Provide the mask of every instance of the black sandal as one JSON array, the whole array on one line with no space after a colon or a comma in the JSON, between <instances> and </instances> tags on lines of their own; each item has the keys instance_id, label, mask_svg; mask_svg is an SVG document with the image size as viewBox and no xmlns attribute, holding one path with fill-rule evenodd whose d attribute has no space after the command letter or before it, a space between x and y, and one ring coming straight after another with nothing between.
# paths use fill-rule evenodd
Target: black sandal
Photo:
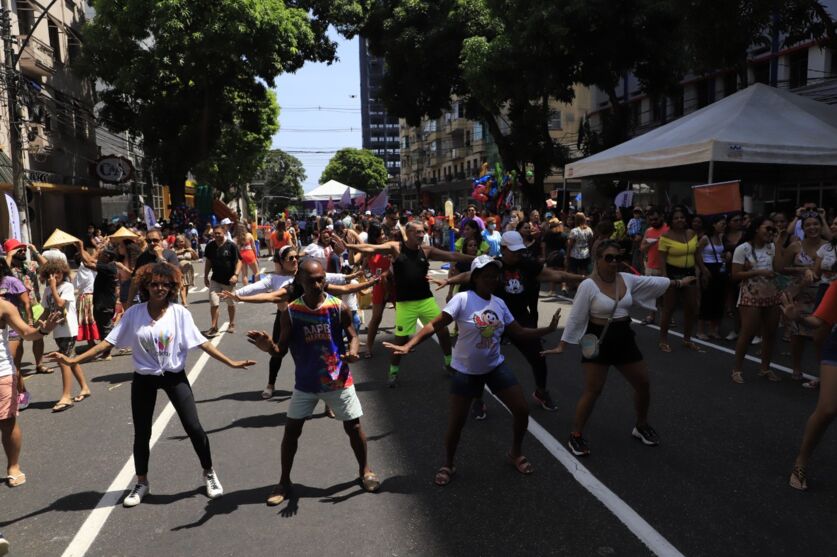
<instances>
[{"instance_id":1,"label":"black sandal","mask_svg":"<svg viewBox=\"0 0 837 557\"><path fill-rule=\"evenodd\" d=\"M790 476L789 485L795 489L802 491L808 490L807 481L807 476L805 467L795 465Z\"/></svg>"}]
</instances>

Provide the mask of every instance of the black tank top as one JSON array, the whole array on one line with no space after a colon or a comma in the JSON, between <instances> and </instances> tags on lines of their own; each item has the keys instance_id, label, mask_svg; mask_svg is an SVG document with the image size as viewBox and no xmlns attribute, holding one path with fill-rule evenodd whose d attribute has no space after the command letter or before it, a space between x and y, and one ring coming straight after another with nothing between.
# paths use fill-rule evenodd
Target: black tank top
<instances>
[{"instance_id":1,"label":"black tank top","mask_svg":"<svg viewBox=\"0 0 837 557\"><path fill-rule=\"evenodd\" d=\"M401 243L400 255L393 261L393 272L395 281L396 301L409 301L424 300L433 296L426 277L429 270L429 262L421 246L416 250L409 249L405 244Z\"/></svg>"}]
</instances>

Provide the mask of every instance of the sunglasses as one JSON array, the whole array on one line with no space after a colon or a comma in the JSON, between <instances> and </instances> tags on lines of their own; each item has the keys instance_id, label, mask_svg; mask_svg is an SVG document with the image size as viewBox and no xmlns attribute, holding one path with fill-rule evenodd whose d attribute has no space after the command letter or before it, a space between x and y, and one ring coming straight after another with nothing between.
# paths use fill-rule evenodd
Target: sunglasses
<instances>
[{"instance_id":1,"label":"sunglasses","mask_svg":"<svg viewBox=\"0 0 837 557\"><path fill-rule=\"evenodd\" d=\"M299 256L297 255L293 255L285 258L286 261L297 261L299 260Z\"/></svg>"},{"instance_id":2,"label":"sunglasses","mask_svg":"<svg viewBox=\"0 0 837 557\"><path fill-rule=\"evenodd\" d=\"M150 282L149 287L153 289L156 288L166 289L170 289L174 287L174 284L169 282Z\"/></svg>"},{"instance_id":3,"label":"sunglasses","mask_svg":"<svg viewBox=\"0 0 837 557\"><path fill-rule=\"evenodd\" d=\"M616 262L618 263L622 261L622 257L621 255L613 254L606 254L603 258L606 263L611 263Z\"/></svg>"}]
</instances>

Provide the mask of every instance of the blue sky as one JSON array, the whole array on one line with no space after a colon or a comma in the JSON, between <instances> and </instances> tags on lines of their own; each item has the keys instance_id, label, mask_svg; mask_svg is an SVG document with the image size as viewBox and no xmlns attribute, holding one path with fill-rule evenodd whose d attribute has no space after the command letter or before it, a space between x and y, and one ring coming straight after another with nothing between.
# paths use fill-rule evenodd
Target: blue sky
<instances>
[{"instance_id":1,"label":"blue sky","mask_svg":"<svg viewBox=\"0 0 837 557\"><path fill-rule=\"evenodd\" d=\"M308 176L303 189L309 191L319 185L319 179L328 161L336 150L345 147L360 148L362 143L360 106L359 47L358 39L347 40L332 31L329 35L338 42L337 55L340 59L331 65L308 63L298 73L281 75L277 80L275 89L280 107L280 130L273 138L273 147L288 151L302 161Z\"/></svg>"}]
</instances>

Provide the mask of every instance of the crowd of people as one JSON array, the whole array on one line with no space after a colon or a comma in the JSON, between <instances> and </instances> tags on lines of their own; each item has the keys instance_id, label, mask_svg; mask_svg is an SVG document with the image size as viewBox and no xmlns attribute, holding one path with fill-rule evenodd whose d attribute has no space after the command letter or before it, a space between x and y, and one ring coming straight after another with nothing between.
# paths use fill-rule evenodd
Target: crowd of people
<instances>
[{"instance_id":1,"label":"crowd of people","mask_svg":"<svg viewBox=\"0 0 837 557\"><path fill-rule=\"evenodd\" d=\"M197 347L233 369L254 366L254 360L232 361L210 339L222 333L236 333L236 302L276 304L271 331L247 331L249 342L270 355L263 398L272 398L282 360L289 351L295 363L295 378L282 447L281 478L266 500L269 505L281 505L292 488L290 473L304 423L322 399L330 416L342 422L358 464L358 478L365 491L377 491L381 482L368 463L360 402L354 389L350 363L375 358L378 332L385 311L394 307L394 337L383 343L389 363L380 365L391 388L400 386L401 362L419 343L435 334L441 350L440 366L450 377L450 415L444 443L447 455L433 481L446 486L456 475L454 457L466 419L485 420L484 389L490 389L512 412L514 436L507 459L523 475L535 469L522 450L530 408L515 372L505 362L503 345L510 344L520 351L534 374L533 404L546 412L558 409L548 389L548 357L563 354L568 344L580 344L584 386L567 440L570 451L580 457L591 454L583 431L613 365L634 388L636 417L630 433L648 447L660 444L660 436L647 421L651 402L647 364L634 338L632 311L643 311L638 323L659 328L658 350L702 353L710 341L736 341L729 380L736 385L745 383L744 359L750 344L761 344L760 378L781 381L771 366L778 341L789 342L794 380L819 391L819 404L809 420L789 484L798 489L807 489L806 467L810 454L837 411L837 286L837 217L809 202L792 213L695 215L685 206L546 211L489 213L469 204L462 214L444 216L431 209L414 212L391 207L378 217L367 211L339 211L302 218L281 215L262 236L245 223L224 219L200 233L192 222L102 231L92 225L83 240L66 248L43 250L8 238L0 262L0 427L7 460L7 485L17 488L27 480L18 463L23 438L17 416L32 401L21 374L25 344L31 343L35 373L53 373L47 362L57 363L63 386L51 411L65 412L93 395L81 364L121 353L130 354L134 371L131 393L137 482L122 503L127 507L139 504L148 492L149 438L157 391L163 389L175 407L200 461L209 498L223 494L184 369L186 353ZM539 327L539 298L546 294L573 302L559 344L545 349L540 338L558 328L558 312L547 327ZM210 304L207 326L202 332L188 308L187 294L195 285L195 265L201 260ZM818 379L806 381L801 362L807 346L821 363ZM668 334L675 319L681 320L682 346L673 346ZM430 275L432 260L447 264L447 277ZM449 289L444 308L435 301L434 286ZM273 272L260 273L259 256L272 258ZM56 350L45 357L44 336L52 334ZM228 325L220 326L220 304L227 305ZM364 324L362 309L372 310Z\"/></svg>"}]
</instances>

